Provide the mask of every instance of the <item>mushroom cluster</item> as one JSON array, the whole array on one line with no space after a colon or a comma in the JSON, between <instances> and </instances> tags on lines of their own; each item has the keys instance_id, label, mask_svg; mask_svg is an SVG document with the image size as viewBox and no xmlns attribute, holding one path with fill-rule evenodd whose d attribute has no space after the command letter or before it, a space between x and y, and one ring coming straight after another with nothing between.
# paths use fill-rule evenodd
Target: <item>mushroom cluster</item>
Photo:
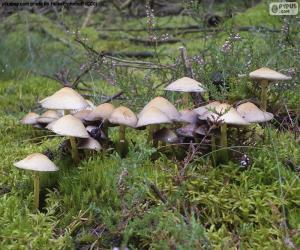
<instances>
[{"instance_id":1,"label":"mushroom cluster","mask_svg":"<svg viewBox=\"0 0 300 250\"><path fill-rule=\"evenodd\" d=\"M73 89L65 87L56 92L52 95L40 101L41 106L46 110L40 115L33 112L28 113L21 121L22 124L32 125L39 128L45 128L60 136L68 137L71 147L71 156L77 164L80 160L79 150L92 150L98 152L105 148L104 144L109 139L109 127L119 126L119 139L116 147L121 157L126 155L126 128L139 129L149 128L149 140L155 147L159 146L159 141L163 144L182 144L207 140L211 143L211 151L220 151L221 162L228 162L228 146L227 127L243 127L255 123L267 122L273 119L273 114L266 112L267 106L267 89L269 81L289 80L289 77L267 68L262 68L250 73L250 78L258 80L262 85L261 100L261 109L251 102L245 102L236 106L226 102L210 101L206 105L192 109L187 109L189 104L189 93L202 93L206 91L205 86L193 79L186 77L181 78L168 85L164 90L183 92L183 103L186 109L178 111L176 107L164 97L159 96L150 101L137 115L130 109L124 106L116 107L112 104L106 103L96 106L90 101L85 99ZM36 153L15 164L16 167L37 171L55 171L59 169L44 155ZM35 173L35 206L39 208L39 175ZM220 149L216 150L216 135L220 135L219 142Z\"/></svg>"}]
</instances>

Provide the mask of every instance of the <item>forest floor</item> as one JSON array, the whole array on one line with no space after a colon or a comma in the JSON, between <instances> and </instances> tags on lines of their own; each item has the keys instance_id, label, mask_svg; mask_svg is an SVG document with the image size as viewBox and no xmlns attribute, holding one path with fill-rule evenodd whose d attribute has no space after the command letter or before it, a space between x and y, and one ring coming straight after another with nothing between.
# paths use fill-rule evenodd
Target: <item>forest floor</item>
<instances>
[{"instance_id":1,"label":"forest floor","mask_svg":"<svg viewBox=\"0 0 300 250\"><path fill-rule=\"evenodd\" d=\"M198 13L168 17L156 17L152 20L160 30L151 29L152 35L161 38L171 37L179 41L148 46L134 39L149 39L149 18L128 18L100 13L95 13L89 25L77 31L82 23L82 18L61 15L54 22L52 17L23 12L17 12L1 21L0 26L0 192L0 249L110 249L114 247L137 249L297 249L300 245L300 151L299 142L299 109L300 91L299 72L300 51L299 18L269 16L267 0L259 4L223 20L216 28L204 26L203 21L192 17ZM106 65L98 71L88 73L83 78L90 91L82 91L96 104L103 102L107 96L123 91L121 98L112 102L115 106L124 105L138 113L147 102L157 95L164 95L180 109L180 95L163 92L164 85L184 75L184 68L180 60L179 46L185 46L197 80L206 85L210 92L204 99L226 100L231 103L246 99L259 99L260 91L258 84L247 77L250 72L265 65L293 77L292 81L272 85L269 91L269 111L276 117L271 123L249 126L241 132L233 128L229 130L229 149L231 157L229 163L213 167L210 151L204 150L189 159L191 147L184 147L187 157L177 157L171 147L163 151L152 147L147 141L147 131L127 129L128 155L123 159L113 150L107 152L82 154L82 161L76 167L61 145L65 138L54 136L48 131L20 124L19 120L29 111L43 112L37 101L52 94L62 86L59 82L49 78L63 68L70 70L70 78L74 80L90 62L90 54L75 40L76 36L97 51L120 53L127 52L150 52L154 57L142 59L122 58L127 61L142 60L160 65L175 65L173 71L163 68L147 69L116 66L115 72ZM42 174L42 210L36 213L33 206L33 180L31 174L14 167L13 163L35 152L52 152L55 164L61 169L55 174ZM221 71L224 87L219 92L213 83L213 76ZM118 131L116 127L109 130L112 141L117 141ZM251 162L245 167L241 167L242 155L247 155ZM224 14L221 5L216 10L220 15ZM178 27L191 27L188 33ZM200 26L201 32L195 30L194 26Z\"/></svg>"}]
</instances>

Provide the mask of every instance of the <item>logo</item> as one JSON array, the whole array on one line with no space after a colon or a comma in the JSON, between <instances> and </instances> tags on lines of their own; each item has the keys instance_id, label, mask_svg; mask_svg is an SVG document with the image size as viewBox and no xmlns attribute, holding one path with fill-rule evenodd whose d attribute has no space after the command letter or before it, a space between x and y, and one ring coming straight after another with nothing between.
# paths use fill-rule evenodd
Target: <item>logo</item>
<instances>
[{"instance_id":1,"label":"logo","mask_svg":"<svg viewBox=\"0 0 300 250\"><path fill-rule=\"evenodd\" d=\"M270 3L269 7L269 11L270 15L297 15L298 13L298 3L296 2L272 2L274 3Z\"/></svg>"}]
</instances>

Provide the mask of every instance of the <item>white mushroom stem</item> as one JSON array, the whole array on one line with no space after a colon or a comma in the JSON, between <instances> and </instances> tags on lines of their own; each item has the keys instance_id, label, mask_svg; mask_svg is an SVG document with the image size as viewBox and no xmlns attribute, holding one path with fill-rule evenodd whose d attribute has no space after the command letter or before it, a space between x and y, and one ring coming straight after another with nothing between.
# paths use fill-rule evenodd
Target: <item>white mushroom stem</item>
<instances>
[{"instance_id":1,"label":"white mushroom stem","mask_svg":"<svg viewBox=\"0 0 300 250\"><path fill-rule=\"evenodd\" d=\"M261 105L261 109L265 111L266 111L267 107L267 98L268 84L268 80L263 79L262 81L261 79L261 101L260 99Z\"/></svg>"},{"instance_id":2,"label":"white mushroom stem","mask_svg":"<svg viewBox=\"0 0 300 250\"><path fill-rule=\"evenodd\" d=\"M220 131L221 129L221 136L220 140L221 152L220 151L221 160L224 164L225 163L228 161L228 151L227 146L228 148L227 139L227 124L225 123L224 122L221 126Z\"/></svg>"},{"instance_id":3,"label":"white mushroom stem","mask_svg":"<svg viewBox=\"0 0 300 250\"><path fill-rule=\"evenodd\" d=\"M40 179L39 172L35 171L34 172L34 202L36 209L39 209L40 200L39 195L40 197Z\"/></svg>"}]
</instances>

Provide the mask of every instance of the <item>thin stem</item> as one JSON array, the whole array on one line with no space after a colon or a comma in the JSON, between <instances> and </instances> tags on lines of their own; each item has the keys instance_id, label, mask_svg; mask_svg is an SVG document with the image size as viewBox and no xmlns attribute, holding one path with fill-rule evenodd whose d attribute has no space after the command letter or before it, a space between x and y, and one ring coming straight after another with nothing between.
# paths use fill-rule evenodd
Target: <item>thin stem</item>
<instances>
[{"instance_id":1,"label":"thin stem","mask_svg":"<svg viewBox=\"0 0 300 250\"><path fill-rule=\"evenodd\" d=\"M125 153L126 137L125 138L126 130L126 126L124 125L120 125L119 128L119 141L118 145L119 149L118 149L120 156L122 156L123 157Z\"/></svg>"},{"instance_id":2,"label":"thin stem","mask_svg":"<svg viewBox=\"0 0 300 250\"><path fill-rule=\"evenodd\" d=\"M35 208L38 209L39 209L40 199L39 200L40 192L40 179L39 172L35 171L34 174L34 200Z\"/></svg>"},{"instance_id":3,"label":"thin stem","mask_svg":"<svg viewBox=\"0 0 300 250\"><path fill-rule=\"evenodd\" d=\"M267 107L267 96L268 84L268 80L261 80L261 107L262 110L266 111Z\"/></svg>"},{"instance_id":4,"label":"thin stem","mask_svg":"<svg viewBox=\"0 0 300 250\"><path fill-rule=\"evenodd\" d=\"M74 162L78 163L80 159L79 160L79 155L77 147L76 138L71 136L69 138L71 146L71 152L72 158L74 161Z\"/></svg>"},{"instance_id":5,"label":"thin stem","mask_svg":"<svg viewBox=\"0 0 300 250\"><path fill-rule=\"evenodd\" d=\"M183 93L183 103L184 107L186 107L187 108L189 104L189 100L190 94L188 92L184 92L186 93Z\"/></svg>"},{"instance_id":6,"label":"thin stem","mask_svg":"<svg viewBox=\"0 0 300 250\"><path fill-rule=\"evenodd\" d=\"M149 124L149 129L148 142L153 144L154 147L157 147L157 144L153 138L154 133L158 130L159 126L158 124L151 124L150 126Z\"/></svg>"},{"instance_id":7,"label":"thin stem","mask_svg":"<svg viewBox=\"0 0 300 250\"><path fill-rule=\"evenodd\" d=\"M220 153L220 158L222 163L227 163L228 161L228 153L227 144L228 146L227 141L227 124L225 123L224 122L221 126L221 134L220 145L222 149Z\"/></svg>"}]
</instances>

